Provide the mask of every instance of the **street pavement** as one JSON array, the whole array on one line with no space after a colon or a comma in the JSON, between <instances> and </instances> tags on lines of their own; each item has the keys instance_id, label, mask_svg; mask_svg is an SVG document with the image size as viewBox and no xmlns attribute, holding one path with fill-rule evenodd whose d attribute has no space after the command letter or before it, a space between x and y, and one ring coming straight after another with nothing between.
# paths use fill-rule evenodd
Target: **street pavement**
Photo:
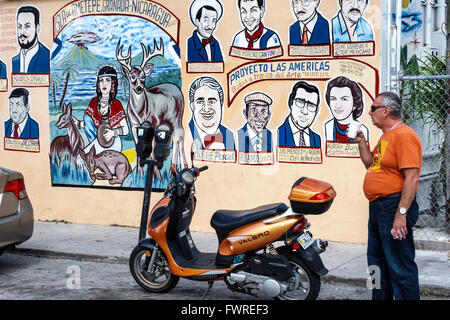
<instances>
[{"instance_id":1,"label":"street pavement","mask_svg":"<svg viewBox=\"0 0 450 320\"><path fill-rule=\"evenodd\" d=\"M138 242L139 229L130 227L74 224L61 222L42 222L36 221L33 235L31 239L17 246L15 253L21 255L29 255L39 257L64 258L90 262L100 262L107 263L128 264L129 255ZM328 283L351 285L366 288L369 276L366 257L366 245L330 242L327 250L320 255L329 272L322 280ZM450 284L449 251L416 250L416 260L419 270L419 281L422 294L442 297L445 301L450 298ZM192 232L193 239L198 249L203 252L217 252L217 239L215 234L211 233Z\"/></svg>"}]
</instances>

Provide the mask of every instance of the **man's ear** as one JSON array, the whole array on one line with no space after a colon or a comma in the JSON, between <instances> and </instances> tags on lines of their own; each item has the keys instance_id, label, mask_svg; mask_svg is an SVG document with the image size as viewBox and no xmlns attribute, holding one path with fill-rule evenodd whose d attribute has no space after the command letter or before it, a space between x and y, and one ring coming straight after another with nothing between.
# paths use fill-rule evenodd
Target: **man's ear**
<instances>
[{"instance_id":1,"label":"man's ear","mask_svg":"<svg viewBox=\"0 0 450 320\"><path fill-rule=\"evenodd\" d=\"M37 24L36 27L36 33L39 34L41 30L41 24Z\"/></svg>"},{"instance_id":2,"label":"man's ear","mask_svg":"<svg viewBox=\"0 0 450 320\"><path fill-rule=\"evenodd\" d=\"M265 13L265 6L262 6L261 9L261 18L263 18Z\"/></svg>"},{"instance_id":3,"label":"man's ear","mask_svg":"<svg viewBox=\"0 0 450 320\"><path fill-rule=\"evenodd\" d=\"M246 111L246 107L244 107L243 110L243 114L245 119L248 120L247 112Z\"/></svg>"}]
</instances>

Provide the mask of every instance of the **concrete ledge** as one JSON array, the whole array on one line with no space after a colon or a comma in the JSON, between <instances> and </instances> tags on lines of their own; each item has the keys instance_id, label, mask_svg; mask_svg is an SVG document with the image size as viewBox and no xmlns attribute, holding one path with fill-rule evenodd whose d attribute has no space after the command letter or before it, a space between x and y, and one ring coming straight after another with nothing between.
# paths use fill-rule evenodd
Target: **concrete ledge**
<instances>
[{"instance_id":1,"label":"concrete ledge","mask_svg":"<svg viewBox=\"0 0 450 320\"><path fill-rule=\"evenodd\" d=\"M439 241L419 240L415 240L414 242L415 246L415 249L422 250L426 250L445 251L450 251L450 242Z\"/></svg>"}]
</instances>

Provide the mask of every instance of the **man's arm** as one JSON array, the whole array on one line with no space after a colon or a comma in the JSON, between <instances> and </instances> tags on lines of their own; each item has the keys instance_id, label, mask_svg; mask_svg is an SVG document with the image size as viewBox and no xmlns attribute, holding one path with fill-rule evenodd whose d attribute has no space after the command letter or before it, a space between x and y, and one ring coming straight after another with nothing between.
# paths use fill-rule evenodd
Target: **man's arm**
<instances>
[{"instance_id":1,"label":"man's arm","mask_svg":"<svg viewBox=\"0 0 450 320\"><path fill-rule=\"evenodd\" d=\"M373 161L373 156L370 150L366 139L365 138L364 133L360 130L359 129L356 137L355 140L358 144L359 148L360 157L362 161L366 168L367 169L372 165Z\"/></svg>"},{"instance_id":2,"label":"man's arm","mask_svg":"<svg viewBox=\"0 0 450 320\"><path fill-rule=\"evenodd\" d=\"M419 182L419 172L418 168L406 168L401 170L405 178L403 184L401 199L400 199L393 225L393 237L396 238L396 236L401 240L406 237L407 232L406 218L407 214L401 215L398 208L403 207L409 209L414 199Z\"/></svg>"}]
</instances>

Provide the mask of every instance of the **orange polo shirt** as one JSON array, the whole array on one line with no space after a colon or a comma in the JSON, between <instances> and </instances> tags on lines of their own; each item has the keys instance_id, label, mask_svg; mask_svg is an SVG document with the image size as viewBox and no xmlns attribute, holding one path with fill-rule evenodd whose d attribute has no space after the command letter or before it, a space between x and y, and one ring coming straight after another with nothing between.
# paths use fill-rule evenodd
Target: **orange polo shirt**
<instances>
[{"instance_id":1,"label":"orange polo shirt","mask_svg":"<svg viewBox=\"0 0 450 320\"><path fill-rule=\"evenodd\" d=\"M370 202L381 196L386 196L393 193L402 192L403 186L404 176L400 169L411 168L418 168L420 173L422 162L422 146L418 135L408 126L405 125L386 132L381 136L377 146L372 150L373 159L373 163L367 170L364 181L363 188L366 197Z\"/></svg>"}]
</instances>

